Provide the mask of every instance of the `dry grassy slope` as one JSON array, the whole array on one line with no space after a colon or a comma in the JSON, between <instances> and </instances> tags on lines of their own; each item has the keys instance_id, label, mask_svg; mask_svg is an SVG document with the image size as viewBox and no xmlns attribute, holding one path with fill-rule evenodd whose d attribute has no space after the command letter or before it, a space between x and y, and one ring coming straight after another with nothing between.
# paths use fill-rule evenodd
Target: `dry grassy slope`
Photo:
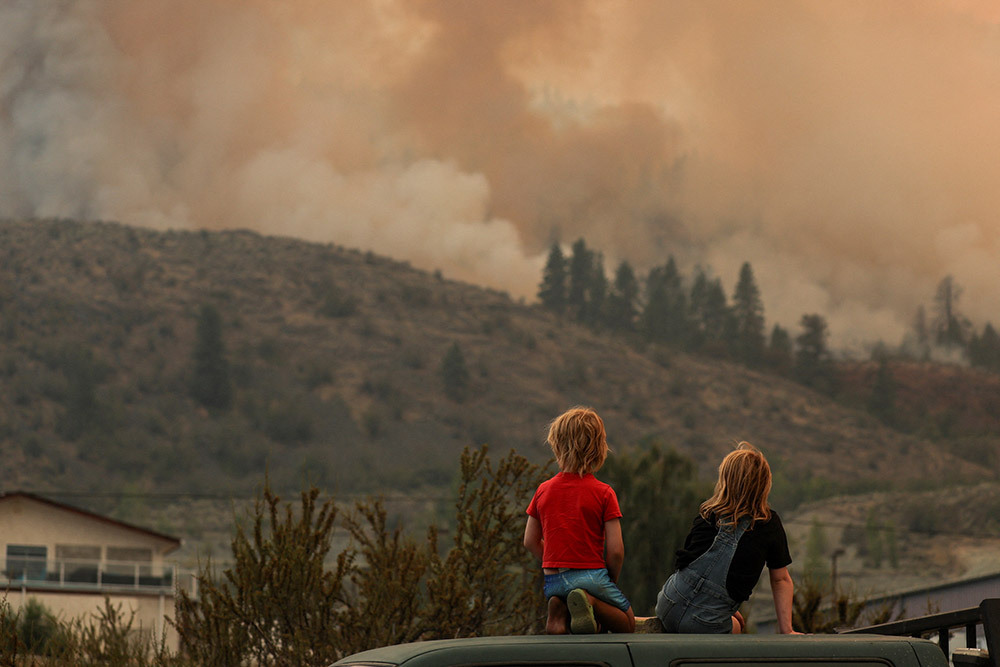
<instances>
[{"instance_id":1,"label":"dry grassy slope","mask_svg":"<svg viewBox=\"0 0 1000 667\"><path fill-rule=\"evenodd\" d=\"M257 484L267 461L272 477L291 486L306 476L332 488L357 490L447 485L462 447L488 442L498 451L513 447L539 462L548 458L543 441L545 423L570 404L593 404L604 416L615 448L653 437L694 457L708 471L734 440L749 439L767 450L783 475L796 480L811 475L845 485L876 487L882 483L988 477L991 472L937 450L927 442L900 434L790 382L733 365L660 349L639 349L620 338L587 330L496 292L444 279L388 259L332 246L242 232L153 232L108 223L0 222L0 367L6 378L0 388L0 447L6 460L0 478L3 487L103 488L127 483L145 489L213 490ZM225 338L238 387L237 408L223 418L196 408L185 393L197 311L202 303L214 303L224 315ZM112 434L67 443L55 433L67 391L52 352L69 343L85 346L110 369L97 393L114 415ZM438 366L451 343L459 343L472 376L468 398L459 404L445 397ZM266 426L281 418L308 425L308 438L281 441ZM331 318L320 312L332 292L357 304L352 313ZM118 442L105 456L94 450Z\"/></svg>"},{"instance_id":2,"label":"dry grassy slope","mask_svg":"<svg viewBox=\"0 0 1000 667\"><path fill-rule=\"evenodd\" d=\"M1000 567L996 557L1000 542L1000 485L996 481L945 489L863 494L804 504L786 521L796 574L800 576L807 557L810 534L817 524L822 527L825 545L822 561L828 566L835 550L844 549L838 559L838 574L842 584L862 595L884 595L954 580L996 574ZM867 555L869 534L865 526L881 524L883 539L883 560L877 564ZM897 563L893 564L888 557L889 530L896 541Z\"/></svg>"},{"instance_id":3,"label":"dry grassy slope","mask_svg":"<svg viewBox=\"0 0 1000 667\"><path fill-rule=\"evenodd\" d=\"M932 430L943 436L969 435L994 436L1000 432L1000 375L974 368L953 364L894 360L889 363L889 369L895 384L894 401L894 417L901 425L915 429ZM868 361L843 363L838 370L845 393L866 396L877 372L877 363Z\"/></svg>"}]
</instances>

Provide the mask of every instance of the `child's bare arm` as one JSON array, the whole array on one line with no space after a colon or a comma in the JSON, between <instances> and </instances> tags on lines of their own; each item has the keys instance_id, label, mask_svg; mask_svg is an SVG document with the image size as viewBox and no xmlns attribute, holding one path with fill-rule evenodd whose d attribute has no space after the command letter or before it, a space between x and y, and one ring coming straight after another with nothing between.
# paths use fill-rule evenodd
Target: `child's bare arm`
<instances>
[{"instance_id":1,"label":"child's bare arm","mask_svg":"<svg viewBox=\"0 0 1000 667\"><path fill-rule=\"evenodd\" d=\"M605 522L605 558L609 575L612 581L617 582L624 560L625 553L621 528L620 519L614 519Z\"/></svg>"},{"instance_id":2,"label":"child's bare arm","mask_svg":"<svg viewBox=\"0 0 1000 667\"><path fill-rule=\"evenodd\" d=\"M527 520L523 542L525 547L537 558L541 560L543 556L543 550L542 529L540 521L536 517L529 516Z\"/></svg>"},{"instance_id":3,"label":"child's bare arm","mask_svg":"<svg viewBox=\"0 0 1000 667\"><path fill-rule=\"evenodd\" d=\"M793 630L792 623L793 591L793 583L787 567L775 569L769 569L769 576L777 619L779 634L800 634Z\"/></svg>"}]
</instances>

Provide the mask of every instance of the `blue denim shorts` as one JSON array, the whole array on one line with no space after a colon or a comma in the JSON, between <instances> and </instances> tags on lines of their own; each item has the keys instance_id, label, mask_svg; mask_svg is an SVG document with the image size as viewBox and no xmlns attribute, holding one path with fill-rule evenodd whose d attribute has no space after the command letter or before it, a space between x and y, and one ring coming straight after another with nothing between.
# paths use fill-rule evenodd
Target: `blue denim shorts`
<instances>
[{"instance_id":1,"label":"blue denim shorts","mask_svg":"<svg viewBox=\"0 0 1000 667\"><path fill-rule=\"evenodd\" d=\"M544 574L544 594L546 598L555 597L565 598L572 589L580 588L585 590L597 598L626 612L632 605L610 577L606 568L598 569L571 569L555 574Z\"/></svg>"},{"instance_id":2,"label":"blue denim shorts","mask_svg":"<svg viewBox=\"0 0 1000 667\"><path fill-rule=\"evenodd\" d=\"M727 634L732 632L732 617L740 605L730 599L727 592L709 581L699 581L699 577L685 569L670 576L658 594L655 613L668 633L704 633Z\"/></svg>"}]
</instances>

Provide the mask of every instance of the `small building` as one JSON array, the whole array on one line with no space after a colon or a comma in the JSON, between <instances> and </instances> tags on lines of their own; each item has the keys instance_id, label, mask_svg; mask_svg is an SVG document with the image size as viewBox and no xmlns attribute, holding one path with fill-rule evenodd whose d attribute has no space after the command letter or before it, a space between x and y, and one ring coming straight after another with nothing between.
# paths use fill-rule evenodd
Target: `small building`
<instances>
[{"instance_id":1,"label":"small building","mask_svg":"<svg viewBox=\"0 0 1000 667\"><path fill-rule=\"evenodd\" d=\"M165 557L182 546L180 539L126 523L30 493L16 491L0 494L0 554L3 558L0 574L0 592L15 611L33 597L59 618L66 620L95 614L107 598L127 616L134 613L133 628L150 635L157 641L164 637L167 647L177 648L176 632L166 619L173 616L175 595L179 585L194 586L189 572L183 576Z\"/></svg>"}]
</instances>

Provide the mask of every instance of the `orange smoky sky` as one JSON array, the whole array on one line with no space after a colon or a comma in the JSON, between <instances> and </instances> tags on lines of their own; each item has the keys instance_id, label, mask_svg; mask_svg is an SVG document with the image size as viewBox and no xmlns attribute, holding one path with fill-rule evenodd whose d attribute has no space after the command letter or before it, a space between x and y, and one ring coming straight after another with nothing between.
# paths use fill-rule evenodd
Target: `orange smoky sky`
<instances>
[{"instance_id":1,"label":"orange smoky sky","mask_svg":"<svg viewBox=\"0 0 1000 667\"><path fill-rule=\"evenodd\" d=\"M1000 241L1000 13L992 0L845 1L475 0L43 0L0 4L0 216L105 219L160 228L244 228L367 249L533 300L549 244L582 238L603 253L609 270L625 259L642 272L674 255L683 268L707 267L731 290L741 262L751 261L763 294L768 321L794 329L803 312L824 313L836 344L847 348L880 338L895 344L946 274L964 289L960 309L977 324L1000 320L997 262Z\"/></svg>"}]
</instances>

